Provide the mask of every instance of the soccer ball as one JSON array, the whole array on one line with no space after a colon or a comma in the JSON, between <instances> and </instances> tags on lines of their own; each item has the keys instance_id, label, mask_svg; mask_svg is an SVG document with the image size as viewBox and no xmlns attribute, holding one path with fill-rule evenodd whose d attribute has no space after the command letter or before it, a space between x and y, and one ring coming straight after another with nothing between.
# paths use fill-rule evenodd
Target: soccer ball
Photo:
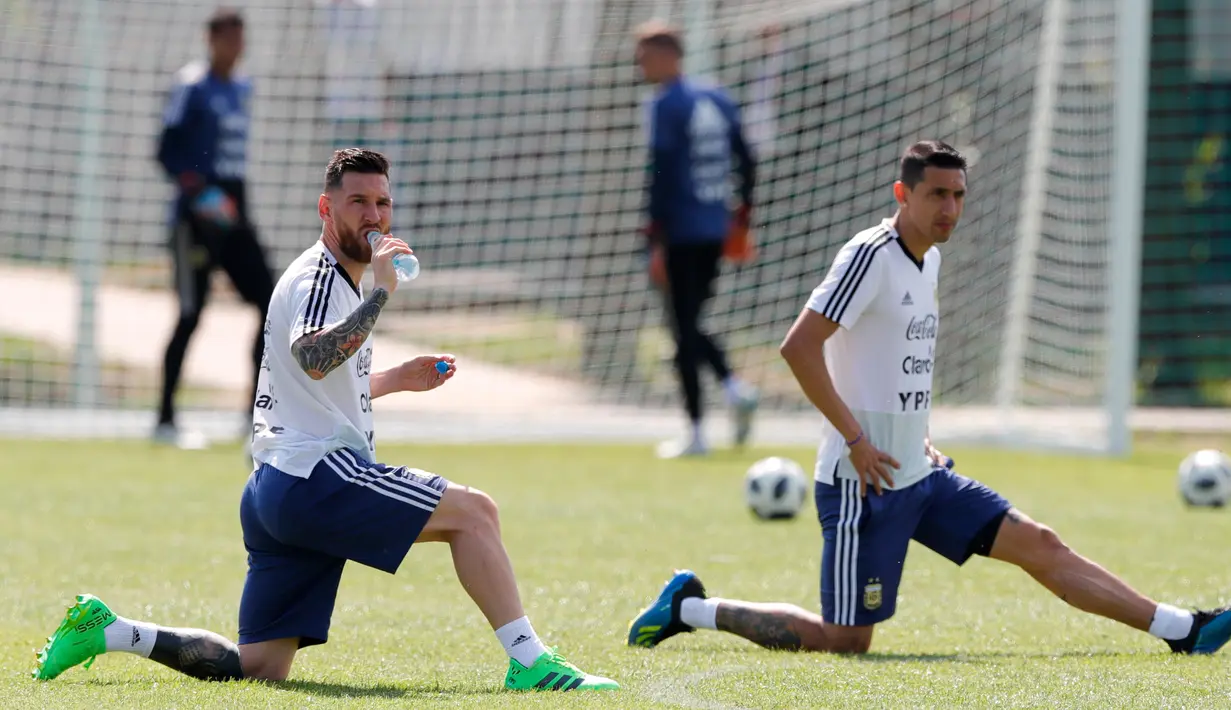
<instances>
[{"instance_id":1,"label":"soccer ball","mask_svg":"<svg viewBox=\"0 0 1231 710\"><path fill-rule=\"evenodd\" d=\"M745 497L747 505L756 516L764 520L792 519L800 510L807 496L808 487L804 472L794 460L776 456L759 460L749 468L745 477Z\"/></svg>"},{"instance_id":2,"label":"soccer ball","mask_svg":"<svg viewBox=\"0 0 1231 710\"><path fill-rule=\"evenodd\" d=\"M1182 498L1187 505L1198 507L1222 507L1231 496L1231 458L1217 450L1207 449L1191 453L1181 462L1178 472L1178 487Z\"/></svg>"}]
</instances>

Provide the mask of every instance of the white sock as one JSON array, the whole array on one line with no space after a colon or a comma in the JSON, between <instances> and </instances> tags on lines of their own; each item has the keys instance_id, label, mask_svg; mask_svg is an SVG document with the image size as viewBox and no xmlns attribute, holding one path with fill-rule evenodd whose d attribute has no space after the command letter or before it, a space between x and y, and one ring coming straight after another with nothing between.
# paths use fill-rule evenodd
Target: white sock
<instances>
[{"instance_id":1,"label":"white sock","mask_svg":"<svg viewBox=\"0 0 1231 710\"><path fill-rule=\"evenodd\" d=\"M681 622L694 628L716 630L716 616L719 604L722 600L718 598L710 598L688 597L681 601L680 618Z\"/></svg>"},{"instance_id":2,"label":"white sock","mask_svg":"<svg viewBox=\"0 0 1231 710\"><path fill-rule=\"evenodd\" d=\"M107 652L130 652L148 658L153 649L158 630L157 625L144 622L130 620L116 615L115 621L103 629L104 633Z\"/></svg>"},{"instance_id":3,"label":"white sock","mask_svg":"<svg viewBox=\"0 0 1231 710\"><path fill-rule=\"evenodd\" d=\"M703 429L701 422L694 422L691 426L691 431L692 441L700 444L704 444Z\"/></svg>"},{"instance_id":4,"label":"white sock","mask_svg":"<svg viewBox=\"0 0 1231 710\"><path fill-rule=\"evenodd\" d=\"M548 651L537 635L526 616L524 616L501 627L495 631L507 654L523 666L527 668L531 667L540 656Z\"/></svg>"},{"instance_id":5,"label":"white sock","mask_svg":"<svg viewBox=\"0 0 1231 710\"><path fill-rule=\"evenodd\" d=\"M1158 605L1150 625L1149 632L1153 636L1166 640L1178 640L1186 638L1191 631L1194 620L1192 612L1164 603Z\"/></svg>"}]
</instances>

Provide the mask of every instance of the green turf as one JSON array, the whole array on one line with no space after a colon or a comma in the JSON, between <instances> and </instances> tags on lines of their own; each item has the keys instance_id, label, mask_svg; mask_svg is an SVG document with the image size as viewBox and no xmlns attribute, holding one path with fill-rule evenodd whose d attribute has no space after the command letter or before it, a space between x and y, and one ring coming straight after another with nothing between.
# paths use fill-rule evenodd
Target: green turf
<instances>
[{"instance_id":1,"label":"green turf","mask_svg":"<svg viewBox=\"0 0 1231 710\"><path fill-rule=\"evenodd\" d=\"M394 578L356 565L347 569L328 645L303 651L286 685L212 684L188 680L157 664L124 654L102 656L90 670L75 668L47 684L29 680L34 648L54 629L74 592L94 591L122 615L234 634L245 561L236 508L247 469L237 448L185 453L128 444L0 442L0 706L17 708L236 707L617 707L744 708L1085 707L1148 708L1225 706L1231 694L1231 650L1210 658L1173 657L1150 636L1071 610L1013 568L980 559L959 570L923 548L913 547L896 617L877 631L873 655L859 659L767 652L736 638L706 632L672 640L653 652L624 647L626 625L677 565L693 567L716 595L817 606L819 531L810 508L792 523L757 523L742 508L741 475L752 459L771 453L789 453L807 465L811 452L760 450L693 463L657 462L643 447L383 447L382 458L417 465L484 488L501 503L504 532L535 628L585 669L615 677L625 688L612 696L521 696L500 692L506 657L453 576L447 548L428 545L414 549L402 571ZM952 450L961 469L998 487L1028 513L1053 525L1073 546L1126 577L1146 594L1184 605L1208 605L1231 596L1231 571L1225 556L1231 533L1231 511L1188 511L1178 504L1172 476L1182 448L1140 454L1126 462Z\"/></svg>"}]
</instances>

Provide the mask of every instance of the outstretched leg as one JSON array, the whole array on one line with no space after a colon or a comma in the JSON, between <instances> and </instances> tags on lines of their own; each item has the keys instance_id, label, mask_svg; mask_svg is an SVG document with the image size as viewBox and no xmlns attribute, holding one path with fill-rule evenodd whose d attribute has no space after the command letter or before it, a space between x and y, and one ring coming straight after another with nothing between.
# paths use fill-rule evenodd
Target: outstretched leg
<instances>
[{"instance_id":1,"label":"outstretched leg","mask_svg":"<svg viewBox=\"0 0 1231 710\"><path fill-rule=\"evenodd\" d=\"M42 650L38 652L34 677L40 680L50 680L72 667L82 663L88 668L96 656L109 652L130 652L153 660L195 678L206 680L236 680L244 677L238 646L217 634L206 630L169 628L116 616L100 599L91 595L79 595L74 605L70 606L63 621Z\"/></svg>"},{"instance_id":2,"label":"outstretched leg","mask_svg":"<svg viewBox=\"0 0 1231 710\"><path fill-rule=\"evenodd\" d=\"M1231 609L1191 612L1163 603L1159 603L1141 594L1103 567L1069 548L1054 531L1014 509L1009 511L1001 525L990 552L990 557L1017 565L1063 601L1083 611L1114 620L1167 641L1173 651L1185 653L1211 653L1224 645L1231 636Z\"/></svg>"},{"instance_id":3,"label":"outstretched leg","mask_svg":"<svg viewBox=\"0 0 1231 710\"><path fill-rule=\"evenodd\" d=\"M708 597L700 580L691 570L678 571L664 588L657 599L629 625L628 645L651 648L674 635L702 629L716 630L734 634L766 648L775 650L847 653L865 653L870 648L874 625L848 626L827 623L821 616L794 605L782 603L757 603Z\"/></svg>"}]
</instances>

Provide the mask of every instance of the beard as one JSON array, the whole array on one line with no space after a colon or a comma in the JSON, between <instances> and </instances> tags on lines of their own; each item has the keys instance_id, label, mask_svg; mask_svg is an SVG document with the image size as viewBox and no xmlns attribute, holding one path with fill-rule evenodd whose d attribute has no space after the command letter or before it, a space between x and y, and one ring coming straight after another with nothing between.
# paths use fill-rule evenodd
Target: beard
<instances>
[{"instance_id":1,"label":"beard","mask_svg":"<svg viewBox=\"0 0 1231 710\"><path fill-rule=\"evenodd\" d=\"M372 255L371 247L367 242L366 238L362 236L355 230L335 221L334 225L338 238L340 249L346 257L358 263L370 264Z\"/></svg>"}]
</instances>

